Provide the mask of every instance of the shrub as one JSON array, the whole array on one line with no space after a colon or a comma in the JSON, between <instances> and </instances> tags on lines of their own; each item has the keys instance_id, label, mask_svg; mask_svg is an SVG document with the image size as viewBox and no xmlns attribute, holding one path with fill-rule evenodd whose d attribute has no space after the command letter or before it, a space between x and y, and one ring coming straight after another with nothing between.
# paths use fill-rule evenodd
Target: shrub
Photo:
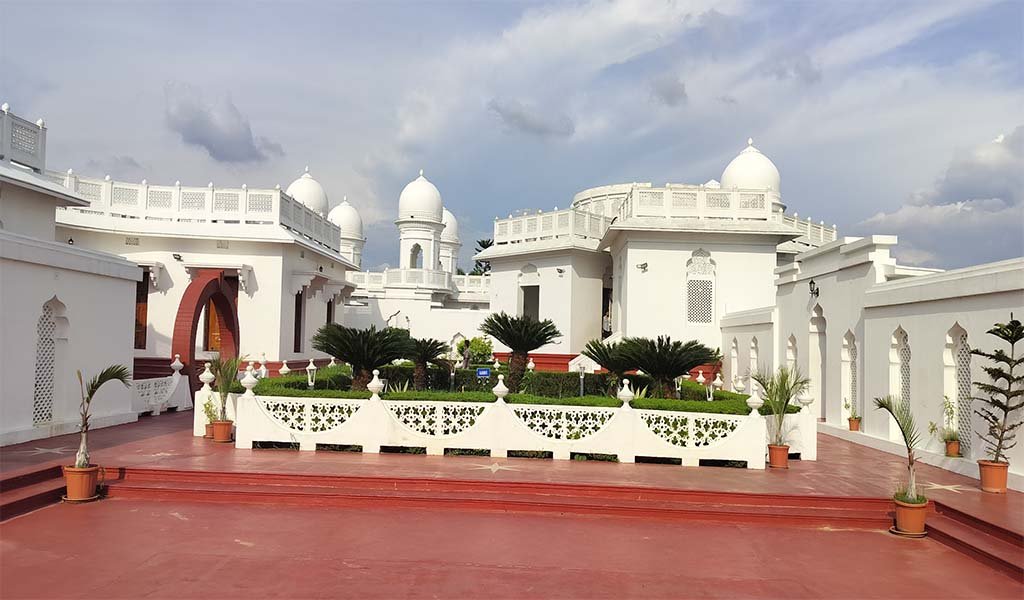
<instances>
[{"instance_id":1,"label":"shrub","mask_svg":"<svg viewBox=\"0 0 1024 600\"><path fill-rule=\"evenodd\" d=\"M353 370L353 388L363 390L372 378L371 371L398 359L404 358L408 353L410 343L408 332L392 328L378 330L372 326L367 329L358 329L350 328L334 323L329 323L320 328L313 338L313 347L351 365Z\"/></svg>"},{"instance_id":2,"label":"shrub","mask_svg":"<svg viewBox=\"0 0 1024 600\"><path fill-rule=\"evenodd\" d=\"M1016 356L1016 344L1024 339L1024 327L1019 320L1014 319L1011 312L1009 323L998 323L986 332L1005 342L1011 347L1008 355L1002 348L990 353L975 349L970 353L989 359L994 365L982 367L993 383L974 382L975 387L988 396L973 398L982 402L988 406L975 411L988 425L988 430L980 433L987 446L987 453L992 456L993 462L1007 462L1005 452L1016 445L1015 437L1016 431L1024 422L1013 418L1012 414L1024 406L1024 376L1016 374L1016 370L1024 361L1024 356Z\"/></svg>"},{"instance_id":3,"label":"shrub","mask_svg":"<svg viewBox=\"0 0 1024 600\"><path fill-rule=\"evenodd\" d=\"M624 347L620 344L605 344L602 340L595 339L589 341L581 354L594 361L609 373L608 386L610 394L614 395L619 387L618 383L624 376L626 372L636 368L629 358L628 354L623 351Z\"/></svg>"},{"instance_id":4,"label":"shrub","mask_svg":"<svg viewBox=\"0 0 1024 600\"><path fill-rule=\"evenodd\" d=\"M641 370L653 380L652 394L659 397L675 397L675 380L699 365L719 361L718 353L708 348L696 340L691 340L686 342L674 341L668 336L659 336L653 340L646 338L626 338L620 345L620 351L628 363Z\"/></svg>"},{"instance_id":5,"label":"shrub","mask_svg":"<svg viewBox=\"0 0 1024 600\"><path fill-rule=\"evenodd\" d=\"M488 367L493 355L493 345L488 339L481 337L475 337L468 340L463 340L459 342L456 348L459 357L464 357L466 346L469 345L470 361L470 365L481 364Z\"/></svg>"},{"instance_id":6,"label":"shrub","mask_svg":"<svg viewBox=\"0 0 1024 600\"><path fill-rule=\"evenodd\" d=\"M520 383L526 368L528 353L556 340L561 334L550 319L538 321L527 315L514 317L502 312L487 316L479 328L482 332L494 338L511 350L506 383L512 392L518 392Z\"/></svg>"}]
</instances>

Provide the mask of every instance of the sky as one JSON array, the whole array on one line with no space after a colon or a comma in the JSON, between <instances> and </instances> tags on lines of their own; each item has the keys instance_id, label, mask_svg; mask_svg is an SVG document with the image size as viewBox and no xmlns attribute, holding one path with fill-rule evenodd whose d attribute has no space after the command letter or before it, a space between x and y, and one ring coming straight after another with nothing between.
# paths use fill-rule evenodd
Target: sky
<instances>
[{"instance_id":1,"label":"sky","mask_svg":"<svg viewBox=\"0 0 1024 600\"><path fill-rule=\"evenodd\" d=\"M335 206L346 195L366 222L365 269L398 264L395 220L399 191L423 169L460 223L462 268L471 269L474 240L491 237L494 218L522 210L565 208L579 189L621 182L699 183L716 178L750 138L779 167L787 211L839 226L841 235L896 234L901 239L893 254L905 265L952 268L1024 255L1024 1L776 2L725 0L542 2L67 2L0 0L0 99L28 119L46 118L48 167L131 181L285 188L308 165Z\"/></svg>"}]
</instances>

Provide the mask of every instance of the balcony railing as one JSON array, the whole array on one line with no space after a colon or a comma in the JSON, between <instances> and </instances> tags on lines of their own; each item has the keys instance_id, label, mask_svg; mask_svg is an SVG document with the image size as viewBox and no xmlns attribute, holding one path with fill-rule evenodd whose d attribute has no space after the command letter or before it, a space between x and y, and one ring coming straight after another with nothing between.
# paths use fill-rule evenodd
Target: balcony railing
<instances>
[{"instance_id":1,"label":"balcony railing","mask_svg":"<svg viewBox=\"0 0 1024 600\"><path fill-rule=\"evenodd\" d=\"M17 162L38 172L45 169L46 129L41 118L36 124L11 113L7 104L3 104L0 108L0 160Z\"/></svg>"},{"instance_id":2,"label":"balcony railing","mask_svg":"<svg viewBox=\"0 0 1024 600\"><path fill-rule=\"evenodd\" d=\"M455 289L462 293L472 293L476 292L483 293L489 292L491 285L491 277L488 275L453 275L452 279Z\"/></svg>"},{"instance_id":3,"label":"balcony railing","mask_svg":"<svg viewBox=\"0 0 1024 600\"><path fill-rule=\"evenodd\" d=\"M323 217L278 189L216 188L212 184L206 187L169 186L151 185L144 181L140 184L80 177L70 171L66 174L47 172L46 176L91 201L90 207L70 209L89 214L154 222L216 223L238 225L277 224L335 251L339 251L340 229Z\"/></svg>"},{"instance_id":4,"label":"balcony railing","mask_svg":"<svg viewBox=\"0 0 1024 600\"><path fill-rule=\"evenodd\" d=\"M637 187L632 189L620 206L618 215L620 220L632 217L719 219L744 220L771 220L773 211L772 198L763 191L726 190L718 188L706 188L702 186L675 186L663 188Z\"/></svg>"},{"instance_id":5,"label":"balcony railing","mask_svg":"<svg viewBox=\"0 0 1024 600\"><path fill-rule=\"evenodd\" d=\"M611 218L576 209L567 209L558 211L545 212L496 220L494 227L494 242L499 245L513 243L563 238L600 239L610 224Z\"/></svg>"}]
</instances>

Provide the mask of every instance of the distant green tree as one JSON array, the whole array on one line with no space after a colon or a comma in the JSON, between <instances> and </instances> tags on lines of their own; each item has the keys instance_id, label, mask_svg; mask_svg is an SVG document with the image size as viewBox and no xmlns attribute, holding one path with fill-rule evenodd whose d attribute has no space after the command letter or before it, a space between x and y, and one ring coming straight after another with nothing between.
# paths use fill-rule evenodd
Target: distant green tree
<instances>
[{"instance_id":1,"label":"distant green tree","mask_svg":"<svg viewBox=\"0 0 1024 600\"><path fill-rule=\"evenodd\" d=\"M476 261L473 270L469 273L472 275L482 275L490 272L491 267L489 261L478 261ZM493 246L493 239L481 239L476 241L476 245L475 253L479 253Z\"/></svg>"}]
</instances>

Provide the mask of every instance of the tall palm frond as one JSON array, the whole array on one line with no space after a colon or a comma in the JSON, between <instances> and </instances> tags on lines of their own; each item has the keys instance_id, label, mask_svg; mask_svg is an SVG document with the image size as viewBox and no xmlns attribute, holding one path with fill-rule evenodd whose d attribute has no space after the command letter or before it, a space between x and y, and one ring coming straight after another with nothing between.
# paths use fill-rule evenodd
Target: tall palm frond
<instances>
[{"instance_id":1,"label":"tall palm frond","mask_svg":"<svg viewBox=\"0 0 1024 600\"><path fill-rule=\"evenodd\" d=\"M367 329L358 329L346 327L335 323L330 323L320 328L313 337L312 342L313 347L351 365L353 370L353 390L364 390L371 377L372 370L388 364L397 359L405 358L408 353L411 342L407 331L393 328L376 329L373 325Z\"/></svg>"},{"instance_id":2,"label":"tall palm frond","mask_svg":"<svg viewBox=\"0 0 1024 600\"><path fill-rule=\"evenodd\" d=\"M810 379L802 375L798 367L781 366L774 372L766 370L760 370L751 376L762 389L764 404L768 407L772 417L770 432L773 445L786 445L785 416L794 399L808 388L810 384Z\"/></svg>"},{"instance_id":3,"label":"tall palm frond","mask_svg":"<svg viewBox=\"0 0 1024 600\"><path fill-rule=\"evenodd\" d=\"M613 395L617 391L619 382L626 372L635 368L628 355L624 352L621 344L615 343L608 344L598 339L593 339L588 342L581 354L593 360L610 374L609 389Z\"/></svg>"},{"instance_id":4,"label":"tall palm frond","mask_svg":"<svg viewBox=\"0 0 1024 600\"><path fill-rule=\"evenodd\" d=\"M80 370L76 371L81 390L80 415L81 419L80 428L80 446L76 456L75 467L80 468L88 467L90 463L87 438L91 411L91 403L101 387L110 381L118 381L129 388L132 377L131 371L125 366L114 364L105 368L85 384L83 376Z\"/></svg>"},{"instance_id":5,"label":"tall palm frond","mask_svg":"<svg viewBox=\"0 0 1024 600\"><path fill-rule=\"evenodd\" d=\"M654 392L656 396L663 397L675 396L675 379L687 373L696 366L716 362L720 359L718 352L707 347L695 340L684 342L673 340L668 336L659 336L655 339L634 337L624 339L618 346L625 360L631 367L640 369L654 380Z\"/></svg>"},{"instance_id":6,"label":"tall palm frond","mask_svg":"<svg viewBox=\"0 0 1024 600\"><path fill-rule=\"evenodd\" d=\"M480 326L480 331L496 339L511 350L511 355L509 362L509 373L505 384L514 392L518 391L520 382L526 367L528 353L556 340L561 334L551 320L536 320L527 315L521 316L511 316L502 312L489 315Z\"/></svg>"},{"instance_id":7,"label":"tall palm frond","mask_svg":"<svg viewBox=\"0 0 1024 600\"><path fill-rule=\"evenodd\" d=\"M914 502L918 497L916 482L915 457L915 449L920 440L920 436L910 402L890 395L874 399L875 407L886 411L891 415L901 432L908 455L908 474L907 497Z\"/></svg>"}]
</instances>

